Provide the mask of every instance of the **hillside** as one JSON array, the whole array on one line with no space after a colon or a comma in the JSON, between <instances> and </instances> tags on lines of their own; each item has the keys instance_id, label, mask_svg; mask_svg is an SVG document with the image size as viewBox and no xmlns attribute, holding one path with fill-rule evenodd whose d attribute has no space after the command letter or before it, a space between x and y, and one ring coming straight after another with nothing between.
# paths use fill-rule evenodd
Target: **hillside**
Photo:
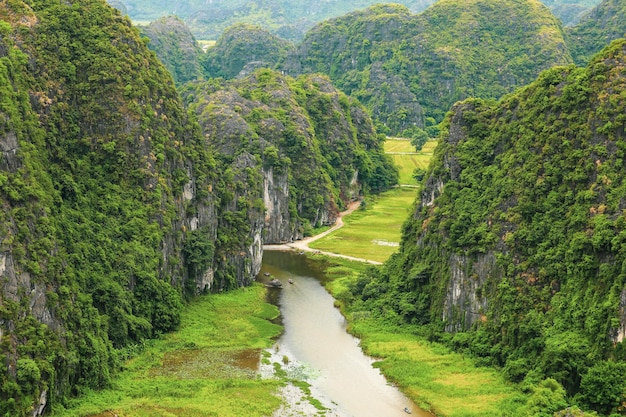
<instances>
[{"instance_id":1,"label":"hillside","mask_svg":"<svg viewBox=\"0 0 626 417\"><path fill-rule=\"evenodd\" d=\"M309 32L295 54L285 63L285 69L291 73L323 72L327 74L339 88L363 102L372 113L380 131L387 133L412 135L416 127L423 129L430 123L439 121L454 102L469 97L497 98L529 82L537 76L541 70L572 62L565 43L561 26L548 9L536 0L510 1L476 0L469 1L441 0L417 16L400 5L380 5L321 23Z\"/></svg>"},{"instance_id":2,"label":"hillside","mask_svg":"<svg viewBox=\"0 0 626 417\"><path fill-rule=\"evenodd\" d=\"M266 229L292 239L302 235L308 225L329 223L340 205L354 195L389 187L397 179L367 116L359 104L334 90L326 79L312 77L290 82L270 72L268 84L253 78L236 82L256 130L251 137L264 147L239 148L242 137L228 131L245 125L224 123L213 126L213 138L186 109L170 75L128 20L101 0L16 0L0 4L0 242L0 416L38 416L86 391L107 387L121 360L140 343L177 327L185 300L201 292L226 290L251 284L259 270L264 240L274 239ZM285 224L265 212L281 190L264 186L249 195L239 191L263 177L259 161L276 172L290 163L286 155L302 165L288 176L306 181L285 185L296 196L284 206L293 219ZM242 110L229 101L203 109L201 116L214 120ZM233 139L233 149L248 150L230 154L213 139ZM303 161L324 154L313 173ZM199 98L217 91L208 84L194 92ZM277 141L277 147L267 146L259 137ZM315 185L327 192L312 194Z\"/></svg>"},{"instance_id":3,"label":"hillside","mask_svg":"<svg viewBox=\"0 0 626 417\"><path fill-rule=\"evenodd\" d=\"M579 65L586 65L592 57L612 41L626 36L626 3L619 0L604 0L581 19L581 21L575 26L567 29L568 40L568 44L575 62Z\"/></svg>"},{"instance_id":4,"label":"hillside","mask_svg":"<svg viewBox=\"0 0 626 417\"><path fill-rule=\"evenodd\" d=\"M196 218L211 212L213 194L200 201L195 196L215 178L214 163L188 120L168 72L147 49L128 20L98 0L84 0L74 3L35 0L26 2L16 1L0 6L2 94L0 144L3 152L0 196L2 223L0 336L3 356L0 389L0 415L35 415L85 389L105 387L118 360L115 349L176 328L184 296L211 284L188 273L185 262L182 230L194 224L206 228L206 240L213 240L216 232L206 220Z\"/></svg>"},{"instance_id":5,"label":"hillside","mask_svg":"<svg viewBox=\"0 0 626 417\"><path fill-rule=\"evenodd\" d=\"M266 69L257 71L247 77L227 82L198 83L185 89L184 94L192 110L196 113L205 136L214 147L223 172L233 177L232 201L240 202L242 197L266 209L258 219L252 219L249 223L253 225L266 225L262 232L263 242L276 243L300 239L314 227L333 224L339 211L351 201L372 191L382 191L397 183L397 172L383 150L381 139L374 131L370 120L359 103L336 90L327 79L319 76L304 76L295 80Z\"/></svg>"},{"instance_id":6,"label":"hillside","mask_svg":"<svg viewBox=\"0 0 626 417\"><path fill-rule=\"evenodd\" d=\"M148 47L156 53L159 59L166 67L178 85L191 81L199 79L203 77L203 69L200 63L204 53L191 33L183 21L173 16L168 16L156 20L144 27L139 27L143 36L149 39Z\"/></svg>"},{"instance_id":7,"label":"hillside","mask_svg":"<svg viewBox=\"0 0 626 417\"><path fill-rule=\"evenodd\" d=\"M501 367L507 376L531 392L546 378L552 378L565 388L569 403L607 415L618 411L624 399L626 315L626 278L623 267L626 260L625 227L626 191L624 159L625 143L626 40L616 41L585 68L563 67L545 71L535 82L498 102L472 99L455 105L448 117L413 216L405 225L400 251L379 271L365 276L354 290L363 304L360 309L382 315L393 322L425 325L429 334L473 355L481 363ZM542 413L567 405L546 403Z\"/></svg>"},{"instance_id":8,"label":"hillside","mask_svg":"<svg viewBox=\"0 0 626 417\"><path fill-rule=\"evenodd\" d=\"M206 54L202 59L202 63L205 76L211 78L215 77L234 78L242 71L249 74L255 69L263 67L276 68L294 47L291 43L282 39L259 27L247 24L238 24L226 29L213 47L209 48Z\"/></svg>"},{"instance_id":9,"label":"hillside","mask_svg":"<svg viewBox=\"0 0 626 417\"><path fill-rule=\"evenodd\" d=\"M202 0L181 0L173 4L157 0L109 0L110 4L126 13L135 21L143 23L155 20L168 15L177 15L187 23L197 38L215 40L230 26L239 23L249 23L261 26L285 39L298 42L310 28L319 22L371 6L379 2L371 0L318 1L314 2L299 0L278 0L236 1L213 0L209 2ZM599 0L542 0L565 25L574 25L583 14L599 3ZM436 0L400 0L395 3L404 5L414 13L420 12L433 4Z\"/></svg>"}]
</instances>

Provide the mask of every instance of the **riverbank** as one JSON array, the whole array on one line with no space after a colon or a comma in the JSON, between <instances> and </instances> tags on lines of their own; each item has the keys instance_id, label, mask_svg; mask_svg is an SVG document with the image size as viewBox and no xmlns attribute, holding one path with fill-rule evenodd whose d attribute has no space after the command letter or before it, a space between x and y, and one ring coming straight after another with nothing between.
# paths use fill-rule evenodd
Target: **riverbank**
<instances>
[{"instance_id":1,"label":"riverbank","mask_svg":"<svg viewBox=\"0 0 626 417\"><path fill-rule=\"evenodd\" d=\"M359 273L368 266L313 254L312 258L324 263L327 277L326 286L334 297L347 320L349 331L360 339L361 348L369 355L379 359L375 366L379 367L384 375L395 384L410 398L423 409L431 411L437 415L446 417L525 416L524 407L529 397L507 381L494 369L479 366L469 357L453 352L444 345L428 341L423 328L407 325L397 326L365 309L361 309L362 304L351 294L351 289L359 285Z\"/></svg>"},{"instance_id":2,"label":"riverbank","mask_svg":"<svg viewBox=\"0 0 626 417\"><path fill-rule=\"evenodd\" d=\"M367 263L377 265L381 265L380 261L352 256L340 253L336 251L327 251L322 249L312 248L309 245L316 241L324 238L340 229L344 226L343 218L346 216L351 214L361 206L361 201L355 201L350 203L347 209L339 214L334 225L328 229L318 234L294 242L290 242L281 244L266 245L262 246L264 250L294 250L302 252L313 252L317 254L321 254L326 256L343 258L351 261Z\"/></svg>"},{"instance_id":3,"label":"riverbank","mask_svg":"<svg viewBox=\"0 0 626 417\"><path fill-rule=\"evenodd\" d=\"M70 401L67 409L58 405L54 407L51 417L111 417L176 416L185 417L208 416L233 417L261 417L271 415L283 403L278 392L285 382L278 379L262 379L258 377L257 368L262 350L271 346L283 327L269 321L279 316L278 308L265 302L266 290L261 284L225 293L201 296L189 303L183 311L180 330L119 352L122 368L111 386L102 390L85 392L78 398Z\"/></svg>"}]
</instances>

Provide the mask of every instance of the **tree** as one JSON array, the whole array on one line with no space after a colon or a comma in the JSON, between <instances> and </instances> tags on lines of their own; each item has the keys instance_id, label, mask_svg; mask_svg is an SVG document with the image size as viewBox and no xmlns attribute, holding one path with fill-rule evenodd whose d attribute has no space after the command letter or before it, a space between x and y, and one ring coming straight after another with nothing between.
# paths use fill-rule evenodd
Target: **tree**
<instances>
[{"instance_id":1,"label":"tree","mask_svg":"<svg viewBox=\"0 0 626 417\"><path fill-rule=\"evenodd\" d=\"M583 404L599 412L607 415L616 412L621 405L626 402L626 363L619 363L611 361L601 361L592 366L586 374L582 376L580 393L579 397Z\"/></svg>"},{"instance_id":2,"label":"tree","mask_svg":"<svg viewBox=\"0 0 626 417\"><path fill-rule=\"evenodd\" d=\"M551 378L547 378L539 383L532 394L527 403L525 409L527 415L537 417L552 417L555 412L564 409L568 405L565 399L565 389L555 380Z\"/></svg>"}]
</instances>

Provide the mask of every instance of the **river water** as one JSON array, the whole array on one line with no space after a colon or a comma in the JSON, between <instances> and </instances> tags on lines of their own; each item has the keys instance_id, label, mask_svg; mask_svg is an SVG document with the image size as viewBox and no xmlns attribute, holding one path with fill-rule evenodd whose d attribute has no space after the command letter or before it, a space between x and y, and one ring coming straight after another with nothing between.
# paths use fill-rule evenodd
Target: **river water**
<instances>
[{"instance_id":1,"label":"river water","mask_svg":"<svg viewBox=\"0 0 626 417\"><path fill-rule=\"evenodd\" d=\"M338 309L334 307L334 300L321 284L322 274L314 262L293 252L265 251L261 279L268 273L282 281L283 289L270 289L269 300L280 307L284 332L270 352L270 363L278 362L291 378L307 381L311 386L311 396L318 400L327 409L321 412L311 406L310 402L303 400L301 391L293 386L287 387L283 393L288 405L277 412L276 417L323 415L333 417L407 417L407 408L412 415L433 417L430 413L421 410L395 387L389 384L376 368L372 367L373 359L363 354L359 346L359 340L346 332L346 322ZM290 278L294 284L287 283Z\"/></svg>"}]
</instances>

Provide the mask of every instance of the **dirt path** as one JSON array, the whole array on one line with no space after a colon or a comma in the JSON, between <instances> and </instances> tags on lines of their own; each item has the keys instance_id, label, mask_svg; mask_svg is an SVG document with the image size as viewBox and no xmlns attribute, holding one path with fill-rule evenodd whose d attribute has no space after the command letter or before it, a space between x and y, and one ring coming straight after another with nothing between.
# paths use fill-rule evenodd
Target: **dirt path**
<instances>
[{"instance_id":1,"label":"dirt path","mask_svg":"<svg viewBox=\"0 0 626 417\"><path fill-rule=\"evenodd\" d=\"M380 262L329 252L313 249L308 246L310 243L322 238L344 226L342 218L345 216L350 214L360 206L361 202L360 201L356 201L349 204L347 210L340 213L334 225L329 229L321 233L314 236L308 237L298 241L276 245L264 245L263 250L296 250L309 252L313 252L333 257L337 257L355 261L368 263L376 265L380 265L383 263Z\"/></svg>"}]
</instances>

